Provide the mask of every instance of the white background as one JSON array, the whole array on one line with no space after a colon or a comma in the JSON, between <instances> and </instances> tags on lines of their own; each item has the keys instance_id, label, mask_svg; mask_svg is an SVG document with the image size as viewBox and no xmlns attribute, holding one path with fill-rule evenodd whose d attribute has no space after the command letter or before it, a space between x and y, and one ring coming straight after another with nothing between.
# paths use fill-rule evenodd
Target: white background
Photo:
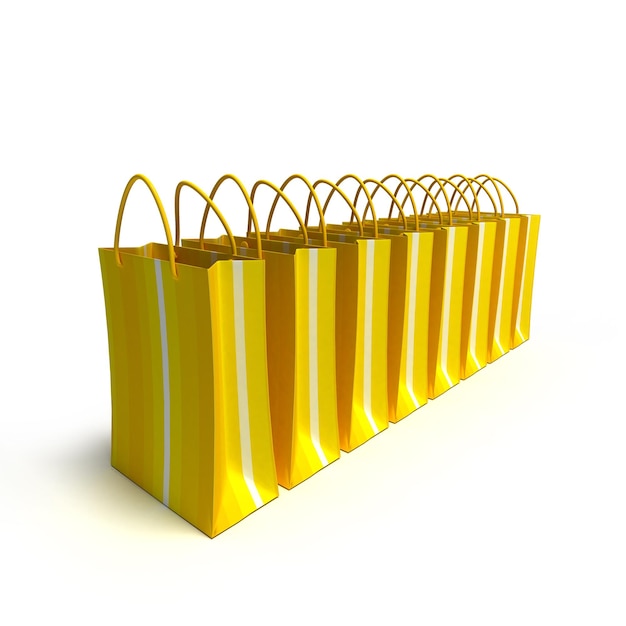
<instances>
[{"instance_id":1,"label":"white background","mask_svg":"<svg viewBox=\"0 0 626 626\"><path fill-rule=\"evenodd\" d=\"M0 315L0 558L2 623L175 623L195 617L199 623L256 623L585 624L626 624L626 554L624 362L624 160L625 122L623 21L616 2L333 2L84 2L53 2L4 2L0 11L0 184L2 281ZM171 215L174 185L185 177L208 189L221 174L232 171L250 185L259 177L279 182L297 170L313 179L352 173L369 176L491 172L515 189L523 211L542 214L530 341L365 445L215 539L210 540L109 467L110 405L106 323L97 247L111 246L119 199L128 177L142 171L154 181ZM121 239L126 246L164 240L161 225L144 189L132 194ZM243 204L221 201L237 233L244 229ZM196 235L201 201L184 214L185 234Z\"/></svg>"}]
</instances>

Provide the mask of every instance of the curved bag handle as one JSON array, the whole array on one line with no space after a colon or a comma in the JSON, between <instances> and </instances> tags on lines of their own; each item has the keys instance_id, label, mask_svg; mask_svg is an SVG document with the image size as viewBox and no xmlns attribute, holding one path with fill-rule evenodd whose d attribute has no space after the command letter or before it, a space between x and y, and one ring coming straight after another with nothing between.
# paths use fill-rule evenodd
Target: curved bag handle
<instances>
[{"instance_id":1,"label":"curved bag handle","mask_svg":"<svg viewBox=\"0 0 626 626\"><path fill-rule=\"evenodd\" d=\"M456 176L461 176L466 182L466 187L461 191L465 192L469 186L470 186L474 183L480 187L478 192L473 191L475 198L475 203L478 203L478 194L481 190L485 191L491 202L494 210L494 214L497 215L498 213L498 208L494 199L492 195L486 187L479 181L473 178L468 178L464 176L460 175L455 175L449 178L453 178ZM456 214L459 205L461 201L461 197L458 198L454 211L454 214ZM451 202L453 202L456 194L456 190L452 195Z\"/></svg>"},{"instance_id":2,"label":"curved bag handle","mask_svg":"<svg viewBox=\"0 0 626 626\"><path fill-rule=\"evenodd\" d=\"M417 206L411 189L408 185L406 179L396 174L389 174L380 180L381 183L385 183L388 179L394 178L398 180L399 184L393 195L397 200L397 195L400 189L404 186L406 193L405 199L400 206L403 208L407 198L411 199L411 204L413 208L413 215L417 217ZM392 201L390 205L389 214L389 218L391 218L393 211L394 202ZM419 224L416 218L416 230L419 230Z\"/></svg>"},{"instance_id":3,"label":"curved bag handle","mask_svg":"<svg viewBox=\"0 0 626 626\"><path fill-rule=\"evenodd\" d=\"M257 189L262 185L268 186L276 192L276 196L268 217L265 234L266 239L270 240L270 225L277 202L279 197L285 201L297 219L303 233L304 240L304 244L308 246L308 234L304 223L298 211L286 194L274 184L266 180L258 180L253 186L250 193L251 200L254 204L254 197Z\"/></svg>"},{"instance_id":4,"label":"curved bag handle","mask_svg":"<svg viewBox=\"0 0 626 626\"><path fill-rule=\"evenodd\" d=\"M515 196L512 191L508 186L508 185L498 178L493 177L495 178L492 179L497 182L503 186L505 188L512 198L514 202L515 206L515 210L516 214L519 214L519 207L518 202Z\"/></svg>"},{"instance_id":5,"label":"curved bag handle","mask_svg":"<svg viewBox=\"0 0 626 626\"><path fill-rule=\"evenodd\" d=\"M314 187L307 178L300 174L293 174L286 179L281 186L279 190L284 191L288 184L294 180L300 180L308 187L309 191L309 203L308 201L305 217L305 224L308 224L308 216L311 196L312 197L317 207L320 221L320 230L322 233L322 239L323 247L327 247L327 232L326 225L321 203ZM270 209L270 215L273 214L279 199L278 193ZM307 230L308 226L304 228Z\"/></svg>"},{"instance_id":6,"label":"curved bag handle","mask_svg":"<svg viewBox=\"0 0 626 626\"><path fill-rule=\"evenodd\" d=\"M417 185L424 191L426 195L424 199L424 204L426 200L426 196L431 199L431 208L433 203L439 217L439 224L443 226L443 219L441 210L435 196L433 196L432 192L419 180L411 178L404 178L408 183L412 183L411 188L410 186L411 192ZM402 203L402 207L407 202L408 196L405 197ZM415 220L418 221L418 214L416 210L415 216Z\"/></svg>"},{"instance_id":7,"label":"curved bag handle","mask_svg":"<svg viewBox=\"0 0 626 626\"><path fill-rule=\"evenodd\" d=\"M432 174L425 174L416 179L420 182L425 179L433 179L433 183L429 187L429 192L435 184L439 185L440 189L443 193L448 209L448 222L450 226L452 223L452 217L450 201L446 191L443 183L437 177ZM424 215L424 213L426 202L426 198L424 198L421 209L420 215ZM437 192L436 197L439 192Z\"/></svg>"},{"instance_id":8,"label":"curved bag handle","mask_svg":"<svg viewBox=\"0 0 626 626\"><path fill-rule=\"evenodd\" d=\"M452 204L458 191L459 194L459 198L455 207L453 214L456 215L462 197L465 197L465 192L469 189L471 190L474 197L472 207L476 206L477 220L480 221L480 205L478 200L478 196L473 186L472 186L469 178L461 174L455 174L446 179L450 182L457 178L458 178L465 182L466 184L465 188L461 189L456 185L450 200ZM471 220L471 210L469 210L469 216ZM465 199L466 206L468 203L466 197ZM459 183L460 186L463 183Z\"/></svg>"},{"instance_id":9,"label":"curved bag handle","mask_svg":"<svg viewBox=\"0 0 626 626\"><path fill-rule=\"evenodd\" d=\"M258 259L263 259L260 231L256 214L250 197L243 183L235 176L231 174L226 174L219 179L215 184L209 195L211 200L214 200L216 194L221 185L227 180L232 180L240 189L245 199L249 209L248 220L250 226L250 217L254 223L258 255ZM210 206L207 203L201 226L201 230L200 239L202 240Z\"/></svg>"},{"instance_id":10,"label":"curved bag handle","mask_svg":"<svg viewBox=\"0 0 626 626\"><path fill-rule=\"evenodd\" d=\"M375 211L371 197L362 180L354 174L347 174L340 178L333 187L329 194L323 207L323 212L325 213L331 198L335 191L338 191L342 182L349 179L353 179L358 183L359 187L363 189L367 198L368 205L371 209L374 223L374 238L378 238L378 225ZM351 207L354 208L353 215L358 214L354 203L350 203Z\"/></svg>"},{"instance_id":11,"label":"curved bag handle","mask_svg":"<svg viewBox=\"0 0 626 626\"><path fill-rule=\"evenodd\" d=\"M128 196L133 185L140 180L146 184L152 195L157 205L165 231L168 249L171 272L174 278L178 278L175 260L176 257L170 229L165 211L159 196L151 181L145 176L141 174L136 174L130 179L125 188L121 200L117 218L114 240L114 251L116 262L119 267L123 266L121 259L119 248L119 242L123 215Z\"/></svg>"},{"instance_id":12,"label":"curved bag handle","mask_svg":"<svg viewBox=\"0 0 626 626\"><path fill-rule=\"evenodd\" d=\"M470 205L464 192L467 188L462 191L451 179L445 178L440 178L441 181L443 181L444 185L448 184L454 188L453 196L450 200L450 207L454 196L458 191L459 195L459 203L461 199L465 202L467 207L470 220L472 217L472 208L476 203L477 211L477 218L480 222L480 209L479 205L475 202L471 205ZM432 210L432 203L429 209L429 215ZM476 198L476 193L472 187L472 191ZM440 191L436 192L435 196L436 198ZM461 175L454 175L459 176L464 177ZM454 212L456 215L456 208Z\"/></svg>"},{"instance_id":13,"label":"curved bag handle","mask_svg":"<svg viewBox=\"0 0 626 626\"><path fill-rule=\"evenodd\" d=\"M368 178L363 181L364 185L371 183L376 185L370 196L373 203L374 194L381 188L389 195L392 201L390 210L390 214L394 204L397 206L399 213L399 217L402 221L404 230L408 230L408 226L405 213L402 207L393 193L384 185L382 181L378 181L374 179ZM363 188L359 187L355 196L354 203L355 207L357 204L359 195ZM363 218L364 222L370 205L368 204L365 209L362 220ZM416 230L419 230L419 225L417 225Z\"/></svg>"},{"instance_id":14,"label":"curved bag handle","mask_svg":"<svg viewBox=\"0 0 626 626\"><path fill-rule=\"evenodd\" d=\"M485 184L488 180L495 189L497 193L500 206L500 216L502 217L504 214L504 205L501 193L499 188L494 179L490 176L486 174L480 174L472 178L480 183L479 179L484 179ZM481 189L485 188L484 185ZM478 192L480 194L480 188Z\"/></svg>"},{"instance_id":15,"label":"curved bag handle","mask_svg":"<svg viewBox=\"0 0 626 626\"><path fill-rule=\"evenodd\" d=\"M336 192L343 198L350 208L353 216L356 220L359 230L359 234L362 238L364 235L364 231L362 221L356 209L344 191L337 185L331 181L326 179L319 179L312 184L313 188L316 189L319 184L324 184L330 186L331 190L322 209L322 213L324 216L331 197ZM310 193L307 203L307 208L305 216L305 223L307 225L312 195Z\"/></svg>"},{"instance_id":16,"label":"curved bag handle","mask_svg":"<svg viewBox=\"0 0 626 626\"><path fill-rule=\"evenodd\" d=\"M189 181L182 181L178 183L175 194L176 243L179 246L179 235L180 193L183 187L188 187L197 192L206 202L208 207L212 208L227 232L233 255L237 256L237 248L235 240L231 230L227 222L218 208L213 201L203 190L193 183ZM200 240L200 248L204 251L204 238L203 240L204 229L202 229Z\"/></svg>"}]
</instances>

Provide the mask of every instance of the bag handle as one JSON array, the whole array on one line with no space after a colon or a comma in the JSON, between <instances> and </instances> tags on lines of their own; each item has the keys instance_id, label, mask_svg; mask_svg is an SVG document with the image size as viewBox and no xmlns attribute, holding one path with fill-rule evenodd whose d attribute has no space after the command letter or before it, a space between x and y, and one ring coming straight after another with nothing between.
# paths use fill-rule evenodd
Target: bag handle
<instances>
[{"instance_id":1,"label":"bag handle","mask_svg":"<svg viewBox=\"0 0 626 626\"><path fill-rule=\"evenodd\" d=\"M319 198L315 189L309 180L301 174L293 174L286 179L281 186L279 190L284 191L288 184L294 180L300 180L309 188L309 204L307 204L307 212L305 216L306 231L311 230L308 226L308 211L311 197L312 197L317 207L320 220L320 230L322 233L322 239L323 247L327 247L327 232L326 225L322 208ZM274 211L279 199L278 193L271 207L270 214Z\"/></svg>"},{"instance_id":2,"label":"bag handle","mask_svg":"<svg viewBox=\"0 0 626 626\"><path fill-rule=\"evenodd\" d=\"M141 174L136 174L130 179L125 188L121 200L117 218L114 240L114 251L116 262L119 267L123 267L119 247L119 242L123 215L128 196L133 185L140 180L146 184L152 195L157 205L165 231L168 249L171 272L174 278L178 278L175 260L176 256L169 225L165 211L159 196L151 181L145 176Z\"/></svg>"},{"instance_id":3,"label":"bag handle","mask_svg":"<svg viewBox=\"0 0 626 626\"><path fill-rule=\"evenodd\" d=\"M353 179L358 183L359 187L363 189L367 198L368 205L371 209L374 222L374 238L378 238L378 227L376 214L370 194L362 180L354 174L347 174L340 178L331 190L325 202L323 209L324 215L334 192L339 191L341 183L349 179ZM355 218L358 213L353 202L349 203L353 210L353 214ZM362 226L362 218L358 218L361 220L360 232L363 237Z\"/></svg>"},{"instance_id":4,"label":"bag handle","mask_svg":"<svg viewBox=\"0 0 626 626\"><path fill-rule=\"evenodd\" d=\"M516 214L519 214L519 207L518 202L515 196L512 191L508 186L508 185L498 178L493 177L495 178L492 179L497 182L503 186L505 188L512 198L514 202L515 206L515 210Z\"/></svg>"},{"instance_id":5,"label":"bag handle","mask_svg":"<svg viewBox=\"0 0 626 626\"><path fill-rule=\"evenodd\" d=\"M455 179L461 179L461 181L465 181L466 185L463 189L456 187L451 197L451 204L453 203L455 195L459 192L459 199L453 213L455 216L458 210L458 206L461 200L461 195L464 196L466 191L471 190L474 200L472 204L472 207L476 206L477 220L481 221L480 212L480 205L478 200L478 196L468 177L461 174L454 174L448 178L449 182ZM459 186L463 183L459 182ZM471 218L471 210L469 214ZM464 201L467 205L467 200Z\"/></svg>"},{"instance_id":6,"label":"bag handle","mask_svg":"<svg viewBox=\"0 0 626 626\"><path fill-rule=\"evenodd\" d=\"M248 219L251 217L255 228L255 233L257 246L258 258L263 259L260 231L257 218L251 198L242 182L235 176L231 174L225 174L215 184L209 195L211 200L214 200L216 194L221 185L227 180L232 180L240 189L246 201L249 210ZM203 240L203 237L210 206L207 203L201 226L201 230L200 239Z\"/></svg>"},{"instance_id":7,"label":"bag handle","mask_svg":"<svg viewBox=\"0 0 626 626\"><path fill-rule=\"evenodd\" d=\"M464 192L467 191L467 187L462 191L457 184L452 182L452 179L457 177L466 178L461 174L455 174L449 178L440 178L444 185L449 185L455 189L450 200L450 205L451 207L455 196L458 192L459 196L459 200L453 214L456 214L459 204L462 199L467 207L467 211L471 220L472 214L472 207L476 206L476 217L480 223L480 204L478 204L477 199L470 205ZM429 216L432 211L432 202L428 211ZM439 195L443 188L437 191L435 198ZM472 186L472 191L474 194L475 199L477 194ZM431 187L435 184L432 182ZM424 197L424 202L427 200Z\"/></svg>"},{"instance_id":8,"label":"bag handle","mask_svg":"<svg viewBox=\"0 0 626 626\"><path fill-rule=\"evenodd\" d=\"M465 194L459 187L456 183L454 183L448 178L444 178L440 177L439 180L443 182L444 186L449 185L454 188L454 193L459 193L459 203L462 199L465 203L465 207L466 205L471 220L472 214L472 208L476 203L475 202L471 204L469 203ZM476 205L477 218L480 223L480 206ZM428 210L429 216L432 209L432 204ZM436 192L435 197L439 196L439 191ZM450 205L452 208L452 198L450 201ZM456 215L456 208L454 212Z\"/></svg>"},{"instance_id":9,"label":"bag handle","mask_svg":"<svg viewBox=\"0 0 626 626\"><path fill-rule=\"evenodd\" d=\"M405 213L402 207L393 193L384 185L382 181L378 181L374 179L368 178L363 181L364 185L371 183L376 185L369 198L373 201L374 196L380 187L389 195L392 201L390 212L390 214L394 204L397 206L399 213L399 217L402 221L404 230L408 230L408 226ZM366 187L359 187L357 190L354 201L354 205L357 206L358 198L362 189ZM369 202L364 211L362 219L365 220L370 205ZM417 225L415 230L419 230L419 225Z\"/></svg>"},{"instance_id":10,"label":"bag handle","mask_svg":"<svg viewBox=\"0 0 626 626\"><path fill-rule=\"evenodd\" d=\"M419 180L411 178L405 178L404 180L408 183L412 183L409 189L412 197L412 191L418 185L425 193L431 200L431 206L434 205L439 217L439 223L443 225L442 213L436 198L426 186ZM401 204L403 207L409 197L407 194ZM416 207L414 216L416 221L418 221L418 213ZM400 184L396 190L396 195L402 185ZM390 207L390 212L389 217L391 217L391 211L392 207Z\"/></svg>"},{"instance_id":11,"label":"bag handle","mask_svg":"<svg viewBox=\"0 0 626 626\"><path fill-rule=\"evenodd\" d=\"M425 179L433 179L433 181L429 187L429 192L434 185L438 185L443 193L446 203L448 210L448 224L451 225L452 223L452 217L450 201L444 185L439 178L431 174L425 174L416 179L420 182ZM426 202L426 197L425 197L422 204L420 215L424 215L424 213ZM438 191L436 195L438 195Z\"/></svg>"},{"instance_id":12,"label":"bag handle","mask_svg":"<svg viewBox=\"0 0 626 626\"><path fill-rule=\"evenodd\" d=\"M250 193L251 200L254 204L254 197L257 189L262 185L268 186L276 192L276 196L268 217L265 234L265 239L270 240L270 225L278 199L281 198L286 202L298 221L303 233L304 239L304 245L308 245L308 234L304 223L298 211L286 194L274 184L266 180L258 180L253 186ZM249 217L248 230L250 227L250 219Z\"/></svg>"},{"instance_id":13,"label":"bag handle","mask_svg":"<svg viewBox=\"0 0 626 626\"><path fill-rule=\"evenodd\" d=\"M331 190L322 209L322 214L324 217L330 200L333 194L336 192L343 198L350 208L352 214L356 220L359 230L359 234L362 238L364 235L364 231L362 221L354 205L343 190L338 185L327 179L319 179L312 184L313 190L315 190L319 184L324 184L331 187ZM308 224L308 220L312 195L310 192L307 202L307 206L305 216L305 224Z\"/></svg>"},{"instance_id":14,"label":"bag handle","mask_svg":"<svg viewBox=\"0 0 626 626\"><path fill-rule=\"evenodd\" d=\"M473 178L476 182L480 183L479 179L484 179L483 183L481 187L478 192L479 194L481 189L487 189L484 185L488 180L492 185L497 192L500 208L500 212L501 218L504 214L504 205L501 193L499 188L494 179L490 176L486 174L479 174Z\"/></svg>"},{"instance_id":15,"label":"bag handle","mask_svg":"<svg viewBox=\"0 0 626 626\"><path fill-rule=\"evenodd\" d=\"M392 196L397 199L397 195L401 187L405 187L406 194L404 202L400 205L402 209L407 198L411 199L411 204L413 208L413 214L417 216L417 206L411 189L408 185L406 180L397 174L389 174L380 180L381 183L385 183L388 179L394 178L398 180L399 184ZM394 201L392 200L389 211L389 219L391 218L393 211ZM415 230L419 230L419 224L417 218Z\"/></svg>"},{"instance_id":16,"label":"bag handle","mask_svg":"<svg viewBox=\"0 0 626 626\"><path fill-rule=\"evenodd\" d=\"M498 208L494 199L492 195L486 187L479 181L473 178L469 178L462 176L462 177L466 182L466 186L463 190L464 193L470 185L474 184L478 185L480 189L477 193L474 193L476 203L478 202L477 198L479 194L481 189L486 193L490 200L492 204L494 210L494 214L497 215L498 213ZM460 196L454 210L455 215L461 200L461 199ZM456 194L456 190L452 195L451 202L453 202ZM462 175L454 175L456 176L460 176Z\"/></svg>"},{"instance_id":17,"label":"bag handle","mask_svg":"<svg viewBox=\"0 0 626 626\"><path fill-rule=\"evenodd\" d=\"M197 192L206 202L208 207L212 208L227 232L232 251L233 256L237 256L237 248L235 240L231 230L227 222L218 208L211 198L200 188L192 182L184 180L178 183L175 194L175 211L176 233L176 245L179 245L180 239L180 230L179 225L180 219L180 193L183 187L188 187ZM204 238L203 240L204 229L202 229L200 240L200 248L204 250Z\"/></svg>"}]
</instances>

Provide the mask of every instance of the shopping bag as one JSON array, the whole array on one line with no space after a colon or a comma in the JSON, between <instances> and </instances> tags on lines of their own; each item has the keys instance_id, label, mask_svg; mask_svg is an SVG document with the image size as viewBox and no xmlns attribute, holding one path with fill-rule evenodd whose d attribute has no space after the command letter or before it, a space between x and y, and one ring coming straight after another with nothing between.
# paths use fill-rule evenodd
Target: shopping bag
<instances>
[{"instance_id":1,"label":"shopping bag","mask_svg":"<svg viewBox=\"0 0 626 626\"><path fill-rule=\"evenodd\" d=\"M405 200L410 199L415 216L417 208L413 195L406 181L398 175L391 174L378 181L374 179L365 179L362 183L374 185L369 196L372 202L381 189L390 200L390 218L377 221L379 237L391 239L388 328L387 377L389 422L396 423L428 402L428 327L430 284L432 264L433 232L419 231L419 223L415 220L410 228L398 195L401 188L406 193ZM374 222L367 219L368 204L363 215L363 226L367 234L373 234ZM394 178L398 181L397 189L393 192L385 183ZM356 224L352 221L335 228L341 232L347 226L353 229ZM353 203L356 207L363 188L358 187ZM395 208L399 214L399 221L393 220L391 214Z\"/></svg>"},{"instance_id":2,"label":"shopping bag","mask_svg":"<svg viewBox=\"0 0 626 626\"><path fill-rule=\"evenodd\" d=\"M346 178L336 184L325 180L317 180L312 186L316 192L321 185L331 187L322 211L326 211L335 192L348 204L352 213L357 215L360 234L327 232L328 246L336 249L337 260L336 305L336 371L338 418L340 446L343 451L351 451L388 427L387 362L388 307L389 287L390 241L378 237L376 232L372 237L365 236L360 218L347 195L339 186ZM308 226L308 214L313 197L310 193L305 220L310 240L319 241L324 237L322 231ZM279 229L278 233L271 237L286 241L298 241L301 233L288 229Z\"/></svg>"},{"instance_id":3,"label":"shopping bag","mask_svg":"<svg viewBox=\"0 0 626 626\"><path fill-rule=\"evenodd\" d=\"M514 308L515 290L521 221L518 215L505 215L503 200L499 187L493 178L485 173L472 177L479 182L483 182L483 188L488 182L494 187L500 208L494 254L491 303L490 310L489 345L488 362L493 362L510 350L512 343L512 327L514 323L513 312ZM476 192L480 193L481 189Z\"/></svg>"},{"instance_id":4,"label":"shopping bag","mask_svg":"<svg viewBox=\"0 0 626 626\"><path fill-rule=\"evenodd\" d=\"M511 347L515 348L528 339L530 335L530 318L538 237L540 221L540 215L534 214L520 214L517 199L509 187L501 180L494 177L494 181L504 187L514 201L515 207L515 215L519 215L520 225L519 240L517 255L513 299L511 343Z\"/></svg>"},{"instance_id":5,"label":"shopping bag","mask_svg":"<svg viewBox=\"0 0 626 626\"><path fill-rule=\"evenodd\" d=\"M283 191L270 182L261 180L252 187L250 193L240 184L249 207L254 205L256 192L266 186L275 192L275 200L269 215L266 231L260 241L262 252L256 250L257 237L235 237L241 255L263 257L265 264L266 288L266 321L271 418L276 469L279 485L291 489L340 457L337 415L335 359L335 306L336 250L332 248L309 246L307 232L299 212ZM276 205L281 198L295 215L302 229L302 242L297 244L269 240L269 230ZM199 240L185 239L182 245L223 251L228 244L228 239L204 240L202 228ZM249 212L249 233L253 224L253 213ZM205 225L208 209L202 219ZM209 195L215 197L217 187ZM180 210L176 201L176 214Z\"/></svg>"},{"instance_id":6,"label":"shopping bag","mask_svg":"<svg viewBox=\"0 0 626 626\"><path fill-rule=\"evenodd\" d=\"M433 181L427 190L437 187L442 191L446 204L448 219L442 224L435 218L431 219L423 215L424 203L419 218L420 230L429 230L433 232L433 254L430 297L429 324L429 398L434 399L461 381L461 345L463 302L468 234L468 224L453 221L449 198L443 181L431 174L426 174L415 179L406 178L412 188L423 181L429 179Z\"/></svg>"},{"instance_id":7,"label":"shopping bag","mask_svg":"<svg viewBox=\"0 0 626 626\"><path fill-rule=\"evenodd\" d=\"M110 359L112 403L112 466L212 538L278 496L271 435L265 335L265 281L263 261L237 259L234 247L226 254L174 247L165 213L157 192L147 178L136 174L127 184L120 204L113 248L99 249L106 309ZM158 207L165 230L167 245L151 243L136 249L118 247L123 213L131 187L140 179L148 186ZM208 199L207 195L190 183L185 183ZM219 213L230 239L232 233Z\"/></svg>"},{"instance_id":8,"label":"shopping bag","mask_svg":"<svg viewBox=\"0 0 626 626\"><path fill-rule=\"evenodd\" d=\"M450 202L452 206L457 193L459 197L453 214L455 223L467 222L468 228L468 235L463 296L461 339L461 379L465 379L487 365L489 353L489 330L494 258L498 223L487 214L482 213L477 193L473 185L483 188L482 183L456 173L447 179L441 179L453 187ZM459 214L458 208L462 199L468 212ZM495 210L497 209L493 196L484 188ZM454 181L464 185L462 190ZM472 204L466 196L467 192Z\"/></svg>"}]
</instances>

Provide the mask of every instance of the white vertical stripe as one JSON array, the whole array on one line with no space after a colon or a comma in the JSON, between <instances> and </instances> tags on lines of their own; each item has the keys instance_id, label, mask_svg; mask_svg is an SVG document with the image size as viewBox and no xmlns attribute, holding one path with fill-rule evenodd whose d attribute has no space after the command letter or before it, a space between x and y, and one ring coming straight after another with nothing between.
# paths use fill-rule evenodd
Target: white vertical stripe
<instances>
[{"instance_id":1,"label":"white vertical stripe","mask_svg":"<svg viewBox=\"0 0 626 626\"><path fill-rule=\"evenodd\" d=\"M416 408L421 406L414 393L414 363L415 343L417 284L417 274L419 243L419 235L415 234L407 237L407 242L411 249L409 274L408 313L407 318L406 363L405 380L406 388Z\"/></svg>"},{"instance_id":2,"label":"white vertical stripe","mask_svg":"<svg viewBox=\"0 0 626 626\"><path fill-rule=\"evenodd\" d=\"M484 248L484 236L485 222L478 223L479 230L478 234L477 255L476 267L470 325L470 337L469 352L476 366L480 369L480 364L476 354L476 349L478 329L478 311L482 269L482 263Z\"/></svg>"},{"instance_id":3,"label":"white vertical stripe","mask_svg":"<svg viewBox=\"0 0 626 626\"><path fill-rule=\"evenodd\" d=\"M259 507L263 505L263 501L257 489L254 479L252 458L247 381L247 363L245 333L244 286L243 275L243 261L232 261L233 275L235 344L235 354L237 382L240 442L241 450L243 475L250 494L256 506Z\"/></svg>"},{"instance_id":4,"label":"white vertical stripe","mask_svg":"<svg viewBox=\"0 0 626 626\"><path fill-rule=\"evenodd\" d=\"M363 409L375 435L379 430L372 416L372 358L373 324L374 276L374 240L365 240L366 268L364 300L365 307L364 318L364 342L363 399Z\"/></svg>"},{"instance_id":5,"label":"white vertical stripe","mask_svg":"<svg viewBox=\"0 0 626 626\"><path fill-rule=\"evenodd\" d=\"M526 338L522 333L521 326L522 310L524 301L525 281L526 278L525 273L527 260L532 218L528 217L527 224L525 246L523 261L521 281L520 291L516 323L516 330L525 342Z\"/></svg>"},{"instance_id":6,"label":"white vertical stripe","mask_svg":"<svg viewBox=\"0 0 626 626\"><path fill-rule=\"evenodd\" d=\"M161 261L155 259L155 269L160 331L162 359L163 410L163 444L164 448L163 475L163 490L162 501L167 507L169 504L170 472L170 393L169 370L169 360L165 304L164 300L164 296Z\"/></svg>"},{"instance_id":7,"label":"white vertical stripe","mask_svg":"<svg viewBox=\"0 0 626 626\"><path fill-rule=\"evenodd\" d=\"M308 257L309 261L308 268L308 321L309 389L309 402L310 434L313 445L323 466L328 465L328 461L321 446L320 437L319 408L318 352L318 250L310 249Z\"/></svg>"},{"instance_id":8,"label":"white vertical stripe","mask_svg":"<svg viewBox=\"0 0 626 626\"><path fill-rule=\"evenodd\" d=\"M509 219L505 219L505 230L503 254L498 299L497 305L495 326L494 339L501 352L505 352L499 341L501 329L502 306L503 300L503 294L505 279L508 244L510 222Z\"/></svg>"},{"instance_id":9,"label":"white vertical stripe","mask_svg":"<svg viewBox=\"0 0 626 626\"><path fill-rule=\"evenodd\" d=\"M455 228L447 228L448 235L444 275L444 287L443 308L442 331L441 368L443 373L449 385L453 385L447 370L449 333L453 269Z\"/></svg>"}]
</instances>

